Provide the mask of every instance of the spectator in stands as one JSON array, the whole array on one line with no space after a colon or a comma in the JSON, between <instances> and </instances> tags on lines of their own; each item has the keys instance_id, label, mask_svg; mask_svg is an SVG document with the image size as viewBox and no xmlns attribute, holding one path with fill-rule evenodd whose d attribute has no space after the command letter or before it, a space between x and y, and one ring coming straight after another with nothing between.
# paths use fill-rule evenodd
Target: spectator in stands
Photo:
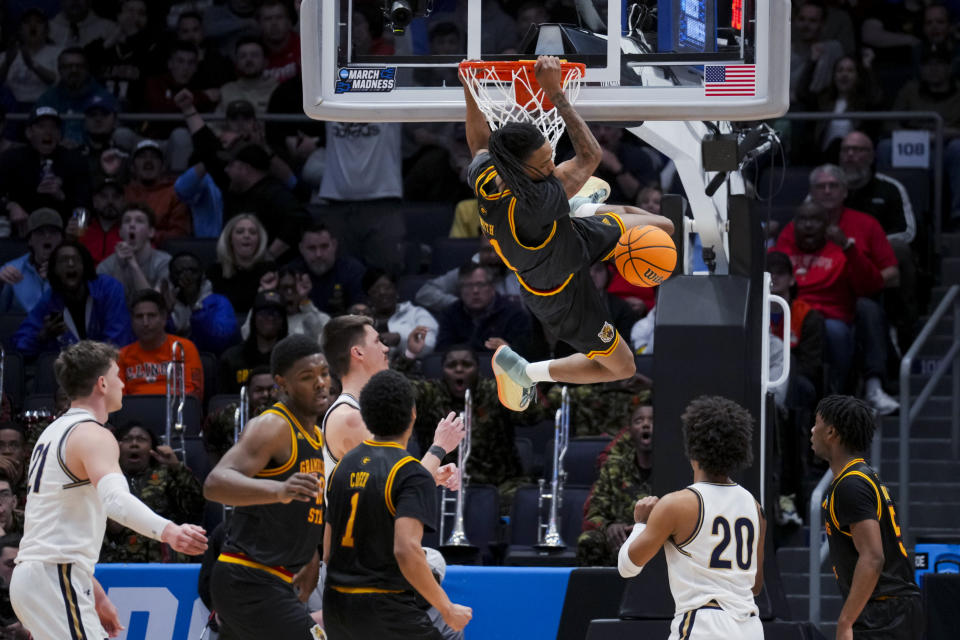
<instances>
[{"instance_id":1,"label":"spectator in stands","mask_svg":"<svg viewBox=\"0 0 960 640\"><path fill-rule=\"evenodd\" d=\"M49 289L47 278L48 260L55 247L59 245L63 238L63 224L59 214L51 209L38 209L29 216L27 227L27 244L29 251L25 254L6 263L0 270L0 282L2 286L0 293L0 311L7 312L12 311L29 312Z\"/></svg>"},{"instance_id":2,"label":"spectator in stands","mask_svg":"<svg viewBox=\"0 0 960 640\"><path fill-rule=\"evenodd\" d=\"M467 344L476 352L491 352L504 343L522 352L531 331L531 318L520 304L508 301L496 293L493 282L493 274L486 267L470 262L461 267L459 274L460 297L458 301L448 306L438 318L439 326L436 349L443 350L454 344Z\"/></svg>"},{"instance_id":3,"label":"spectator in stands","mask_svg":"<svg viewBox=\"0 0 960 640\"><path fill-rule=\"evenodd\" d=\"M134 203L126 206L121 216L119 233L122 240L116 244L114 252L101 262L97 268L97 273L110 275L121 283L129 299L140 289L158 289L161 282L167 278L170 255L163 251L154 249L151 244L155 234L155 215L149 205Z\"/></svg>"},{"instance_id":4,"label":"spectator in stands","mask_svg":"<svg viewBox=\"0 0 960 640\"><path fill-rule=\"evenodd\" d=\"M536 423L541 415L524 413L522 417L506 409L498 400L496 383L493 378L478 378L479 365L476 354L466 345L452 345L443 356L443 374L440 380L414 378L411 374L426 342L422 337L412 335L405 343L405 356L394 359L394 367L409 376L417 391L417 412L413 435L417 440L421 451L427 451L432 444L437 424L451 412L462 413L466 389L471 391L473 406L473 420L470 446L471 452L465 471L472 483L496 485L501 498L500 511L508 515L517 487L526 481L515 443L515 425L519 421L525 424Z\"/></svg>"},{"instance_id":5,"label":"spectator in stands","mask_svg":"<svg viewBox=\"0 0 960 640\"><path fill-rule=\"evenodd\" d=\"M433 351L436 343L438 324L435 318L424 308L407 301L399 301L396 278L378 267L372 267L363 275L362 288L366 294L376 328L380 335L381 341L393 348L404 348L411 333L417 332L425 338L420 354L425 355Z\"/></svg>"},{"instance_id":6,"label":"spectator in stands","mask_svg":"<svg viewBox=\"0 0 960 640\"><path fill-rule=\"evenodd\" d=\"M347 308L363 299L362 279L364 274L364 267L359 261L352 257L341 254L338 240L324 224L318 224L311 227L303 235L298 245L300 257L293 261L292 266L296 269L308 272L312 283L310 296L317 308L333 316L345 312Z\"/></svg>"},{"instance_id":7,"label":"spectator in stands","mask_svg":"<svg viewBox=\"0 0 960 640\"><path fill-rule=\"evenodd\" d=\"M15 486L15 482L9 477L5 471L0 471L0 535L22 535L24 522L23 517L23 511L17 509L17 497L14 490Z\"/></svg>"},{"instance_id":8,"label":"spectator in stands","mask_svg":"<svg viewBox=\"0 0 960 640\"><path fill-rule=\"evenodd\" d=\"M48 277L50 288L31 311L14 335L12 342L15 348L27 357L33 357L44 351L58 351L63 347L83 339L97 340L116 344L128 344L134 340L122 284L110 276L97 274L90 254L83 245L71 240L65 240L51 254L48 264Z\"/></svg>"},{"instance_id":9,"label":"spectator in stands","mask_svg":"<svg viewBox=\"0 0 960 640\"><path fill-rule=\"evenodd\" d=\"M132 130L118 125L119 106L115 98L107 92L94 94L83 107L84 118L82 136L79 141L66 137L67 144L76 144L79 151L86 159L91 177L96 181L105 177L123 178L126 174L127 168L123 160L136 143L138 136Z\"/></svg>"},{"instance_id":10,"label":"spectator in stands","mask_svg":"<svg viewBox=\"0 0 960 640\"><path fill-rule=\"evenodd\" d=\"M636 206L648 212L660 215L661 203L663 195L663 190L657 182L651 182L642 186L637 193Z\"/></svg>"},{"instance_id":11,"label":"spectator in stands","mask_svg":"<svg viewBox=\"0 0 960 640\"><path fill-rule=\"evenodd\" d=\"M165 330L168 317L168 310L162 295L153 289L143 289L134 294L130 306L132 327L136 340L121 349L118 362L120 378L125 382L124 393L128 395L166 394L167 377L167 366L173 359L172 348L176 341L184 348L184 384L186 393L202 401L203 397L203 369L197 348L189 339L168 334Z\"/></svg>"},{"instance_id":12,"label":"spectator in stands","mask_svg":"<svg viewBox=\"0 0 960 640\"><path fill-rule=\"evenodd\" d=\"M78 221L72 217L66 228L67 235L78 239L88 250L97 265L114 252L117 244L121 241L120 232L120 217L126 206L123 187L119 182L112 178L102 178L96 186L93 195L93 214L87 218L87 227L82 230L78 227Z\"/></svg>"},{"instance_id":13,"label":"spectator in stands","mask_svg":"<svg viewBox=\"0 0 960 640\"><path fill-rule=\"evenodd\" d=\"M804 103L803 108L810 111L831 112L837 114L852 111L868 111L880 108L883 96L879 85L875 80L870 66L865 65L852 56L842 56L834 65L831 85L816 94L805 92L797 98ZM798 151L810 160L836 156L842 140L847 134L856 129L870 124L855 120L837 118L817 121L812 130L812 135L805 141L807 148Z\"/></svg>"},{"instance_id":14,"label":"spectator in stands","mask_svg":"<svg viewBox=\"0 0 960 640\"><path fill-rule=\"evenodd\" d=\"M890 2L875 1L853 4L861 15L861 27L860 38L862 47L871 49L876 52L878 64L888 65L901 65L908 60L911 50L919 41L916 34L920 34L922 21L921 8L924 3Z\"/></svg>"},{"instance_id":15,"label":"spectator in stands","mask_svg":"<svg viewBox=\"0 0 960 640\"><path fill-rule=\"evenodd\" d=\"M48 18L40 9L29 9L21 15L16 45L12 43L0 65L0 78L9 90L16 102L16 111L27 111L49 87L56 82L56 63L60 48L50 42Z\"/></svg>"},{"instance_id":16,"label":"spectator in stands","mask_svg":"<svg viewBox=\"0 0 960 640\"><path fill-rule=\"evenodd\" d=\"M276 291L262 291L257 294L253 307L252 333L242 344L236 345L224 352L221 358L221 373L219 377L221 392L237 393L242 385L247 381L252 370L259 366L269 366L271 353L275 344L288 335L285 304L282 297Z\"/></svg>"},{"instance_id":17,"label":"spectator in stands","mask_svg":"<svg viewBox=\"0 0 960 640\"><path fill-rule=\"evenodd\" d=\"M288 3L281 0L264 0L257 11L263 43L267 54L265 73L279 84L296 76L300 70L300 39L293 27L293 20Z\"/></svg>"},{"instance_id":18,"label":"spectator in stands","mask_svg":"<svg viewBox=\"0 0 960 640\"><path fill-rule=\"evenodd\" d=\"M146 77L162 68L163 59L158 41L154 36L148 23L147 4L145 0L120 0L116 23L118 28L107 36L93 41L84 48L88 56L95 75L102 81L109 92L113 94L125 109L141 103Z\"/></svg>"},{"instance_id":19,"label":"spectator in stands","mask_svg":"<svg viewBox=\"0 0 960 640\"><path fill-rule=\"evenodd\" d=\"M189 42L176 41L169 46L165 71L146 77L143 100L138 109L145 112L164 113L180 113L180 109L173 98L183 89L191 90L195 98L195 106L198 110L206 112L214 110L219 98L218 83L206 86L199 84L196 79L199 62L199 53L195 46ZM171 169L182 170L187 165L192 149L189 133L181 124L166 122L148 122L144 130L146 136L156 139L169 139L167 152Z\"/></svg>"},{"instance_id":20,"label":"spectator in stands","mask_svg":"<svg viewBox=\"0 0 960 640\"><path fill-rule=\"evenodd\" d=\"M399 206L403 193L401 142L402 128L401 123L358 123L326 122L326 164L318 196L330 206L319 208L321 219L340 240L349 253L361 259L369 266L377 266L397 274L402 270L403 258L401 246L405 233L403 214Z\"/></svg>"},{"instance_id":21,"label":"spectator in stands","mask_svg":"<svg viewBox=\"0 0 960 640\"><path fill-rule=\"evenodd\" d=\"M950 191L950 227L960 228L960 81L951 74L951 52L943 45L926 45L922 51L919 78L904 85L898 94L893 106L893 110L935 111L944 118L944 168ZM914 129L929 128L930 122L918 120L901 123L897 126ZM881 152L881 159L886 161L886 152Z\"/></svg>"},{"instance_id":22,"label":"spectator in stands","mask_svg":"<svg viewBox=\"0 0 960 640\"><path fill-rule=\"evenodd\" d=\"M214 292L212 284L204 275L199 259L193 253L182 251L173 256L169 265L169 281L161 282L161 292L170 311L167 330L174 334L188 338L194 343L199 351L219 354L238 341L239 335L235 311L226 297Z\"/></svg>"},{"instance_id":23,"label":"spectator in stands","mask_svg":"<svg viewBox=\"0 0 960 640\"><path fill-rule=\"evenodd\" d=\"M207 87L218 87L226 80L233 79L234 71L232 63L214 47L207 43L203 28L203 19L201 14L195 11L188 10L180 13L176 23L176 35L178 40L192 44L198 51L199 61L195 80L198 86ZM214 102L219 102L219 93L218 91ZM213 98L211 94L207 96Z\"/></svg>"},{"instance_id":24,"label":"spectator in stands","mask_svg":"<svg viewBox=\"0 0 960 640\"><path fill-rule=\"evenodd\" d=\"M24 480L27 458L30 453L25 446L25 435L21 426L13 422L0 423L0 457L12 464L16 471L11 482L16 494L21 484L26 489Z\"/></svg>"},{"instance_id":25,"label":"spectator in stands","mask_svg":"<svg viewBox=\"0 0 960 640\"><path fill-rule=\"evenodd\" d=\"M175 180L174 187L177 197L189 207L193 224L193 236L199 238L218 238L223 226L223 212L224 208L222 192L207 171L205 165L201 162L190 167Z\"/></svg>"},{"instance_id":26,"label":"spectator in stands","mask_svg":"<svg viewBox=\"0 0 960 640\"><path fill-rule=\"evenodd\" d=\"M202 522L204 503L201 485L192 472L183 465L169 446L160 444L152 430L134 421L120 427L116 433L120 451L119 461L120 467L130 486L130 492L156 513L163 517L185 522ZM130 530L109 519L100 557L102 562L125 563L168 562L187 562L187 557L170 550L168 546Z\"/></svg>"},{"instance_id":27,"label":"spectator in stands","mask_svg":"<svg viewBox=\"0 0 960 640\"><path fill-rule=\"evenodd\" d=\"M210 266L207 275L215 292L228 298L236 313L245 314L251 307L265 275L276 270L275 265L267 259L267 233L258 219L253 213L241 213L227 221L217 243L217 263Z\"/></svg>"},{"instance_id":28,"label":"spectator in stands","mask_svg":"<svg viewBox=\"0 0 960 640\"><path fill-rule=\"evenodd\" d=\"M109 37L117 28L116 24L97 15L90 7L90 0L60 0L61 11L54 16L50 23L50 33L52 41L62 48L75 47L83 47L98 39Z\"/></svg>"},{"instance_id":29,"label":"spectator in stands","mask_svg":"<svg viewBox=\"0 0 960 640\"><path fill-rule=\"evenodd\" d=\"M111 94L91 75L87 54L81 48L67 48L60 52L57 60L58 82L37 99L36 107L46 106L63 113L81 113L95 96L107 97ZM84 122L80 121L67 122L64 131L64 138L80 143L83 139Z\"/></svg>"},{"instance_id":30,"label":"spectator in stands","mask_svg":"<svg viewBox=\"0 0 960 640\"><path fill-rule=\"evenodd\" d=\"M577 541L577 563L588 566L616 566L618 550L633 528L633 507L638 499L651 494L654 419L652 401L648 392L630 399L633 407L629 421L607 448L607 456L584 507L583 531Z\"/></svg>"},{"instance_id":31,"label":"spectator in stands","mask_svg":"<svg viewBox=\"0 0 960 640\"><path fill-rule=\"evenodd\" d=\"M37 107L30 113L25 130L28 145L12 148L0 155L0 196L7 198L7 211L12 226L23 232L28 219L27 212L46 207L57 210L65 220L68 211L76 206L90 206L90 179L86 164L80 154L61 145L61 118L57 111L49 107Z\"/></svg>"},{"instance_id":32,"label":"spectator in stands","mask_svg":"<svg viewBox=\"0 0 960 640\"><path fill-rule=\"evenodd\" d=\"M835 233L828 237L829 216L821 205L810 202L800 206L793 221L796 227L795 239L787 241L782 233L774 249L788 255L793 265L799 299L803 299L825 317L826 358L831 365L830 390L845 388L854 356L853 324L858 298L877 294L883 288L883 276L856 241L848 237L841 246ZM883 415L897 411L898 404L883 391L880 376L884 369L886 352L882 354L865 353L863 357L868 361L866 375L867 401ZM885 331L875 330L862 341L865 347L878 344L885 339ZM870 363L883 363L878 373L875 367L870 371Z\"/></svg>"},{"instance_id":33,"label":"spectator in stands","mask_svg":"<svg viewBox=\"0 0 960 640\"><path fill-rule=\"evenodd\" d=\"M955 42L954 27L952 23L948 7L938 2L933 2L925 6L923 15L922 44L915 46L915 60L919 63L922 52L925 45L945 46L952 54L952 72L955 77L960 76L960 49Z\"/></svg>"},{"instance_id":34,"label":"spectator in stands","mask_svg":"<svg viewBox=\"0 0 960 640\"><path fill-rule=\"evenodd\" d=\"M203 435L206 449L211 465L216 466L223 454L235 443L234 434L236 426L235 413L239 406L237 402L231 402L207 416L203 426ZM247 420L257 416L268 408L276 401L277 391L273 377L268 366L259 366L251 371L246 383L248 406Z\"/></svg>"},{"instance_id":35,"label":"spectator in stands","mask_svg":"<svg viewBox=\"0 0 960 640\"><path fill-rule=\"evenodd\" d=\"M603 149L603 154L599 166L594 173L610 185L611 191L608 198L610 202L626 203L635 201L641 186L657 178L659 169L648 149L638 142L634 142L634 136L624 137L625 131L622 127L603 125L592 125L591 129Z\"/></svg>"},{"instance_id":36,"label":"spectator in stands","mask_svg":"<svg viewBox=\"0 0 960 640\"><path fill-rule=\"evenodd\" d=\"M203 28L209 39L218 47L221 54L225 56L230 56L234 55L237 42L249 33L254 33L260 28L255 15L257 4L255 0L227 0L222 3L216 3L206 8L203 17Z\"/></svg>"},{"instance_id":37,"label":"spectator in stands","mask_svg":"<svg viewBox=\"0 0 960 640\"><path fill-rule=\"evenodd\" d=\"M793 33L791 41L790 90L791 103L795 104L799 97L808 93L817 94L829 86L836 61L843 55L843 46L835 40L825 40L822 34L826 11L826 5L820 0L807 0L797 10L792 23Z\"/></svg>"},{"instance_id":38,"label":"spectator in stands","mask_svg":"<svg viewBox=\"0 0 960 640\"><path fill-rule=\"evenodd\" d=\"M155 216L155 234L152 240L155 245L161 245L168 239L191 236L191 225L189 208L180 200L175 191L173 178L164 173L164 155L158 143L152 140L146 139L137 144L131 159L131 180L125 190L125 199L129 202L140 202L150 206Z\"/></svg>"},{"instance_id":39,"label":"spectator in stands","mask_svg":"<svg viewBox=\"0 0 960 640\"><path fill-rule=\"evenodd\" d=\"M414 300L417 304L425 308L437 317L448 307L458 300L460 268L454 268L441 275L427 281L416 293ZM520 302L520 286L518 280L502 261L485 235L479 238L479 248L472 261L488 268L492 275L496 293L512 302Z\"/></svg>"},{"instance_id":40,"label":"spectator in stands","mask_svg":"<svg viewBox=\"0 0 960 640\"><path fill-rule=\"evenodd\" d=\"M220 86L221 97L220 106L221 111L225 111L227 105L236 100L246 100L254 106L257 114L265 113L271 95L278 84L278 80L265 72L266 66L266 55L264 45L258 38L248 36L237 41L235 52L235 69L237 78Z\"/></svg>"},{"instance_id":41,"label":"spectator in stands","mask_svg":"<svg viewBox=\"0 0 960 640\"><path fill-rule=\"evenodd\" d=\"M8 589L18 554L21 536L16 534L11 534L0 537L0 582L4 600L9 603ZM7 613L10 617L4 617L3 637L12 640L30 640L32 636L16 618L11 608Z\"/></svg>"},{"instance_id":42,"label":"spectator in stands","mask_svg":"<svg viewBox=\"0 0 960 640\"><path fill-rule=\"evenodd\" d=\"M310 297L312 282L307 272L290 265L280 268L275 277L271 275L261 283L262 290L275 290L281 295L286 305L288 328L288 334L303 334L317 340L322 334L323 327L330 320L330 316L317 308ZM241 334L244 340L249 336L252 310L241 329Z\"/></svg>"},{"instance_id":43,"label":"spectator in stands","mask_svg":"<svg viewBox=\"0 0 960 640\"><path fill-rule=\"evenodd\" d=\"M781 464L779 509L777 513L780 524L802 524L796 504L797 498L803 495L802 481L805 476L809 434L823 379L824 317L806 301L797 297L797 285L790 258L784 253L773 251L767 254L767 270L771 276L771 293L782 297L790 307L791 325L788 329L790 344L790 371L781 406L788 412L786 418L777 421L781 436L779 450ZM783 314L779 306L771 305L771 336L784 337ZM771 378L778 377L778 373L771 362Z\"/></svg>"}]
</instances>

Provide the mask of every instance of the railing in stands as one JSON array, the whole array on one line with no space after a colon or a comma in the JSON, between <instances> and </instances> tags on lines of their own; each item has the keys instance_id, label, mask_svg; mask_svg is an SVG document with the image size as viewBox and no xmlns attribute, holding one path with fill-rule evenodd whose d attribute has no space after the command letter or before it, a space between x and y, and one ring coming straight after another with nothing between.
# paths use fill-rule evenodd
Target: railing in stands
<instances>
[{"instance_id":1,"label":"railing in stands","mask_svg":"<svg viewBox=\"0 0 960 640\"><path fill-rule=\"evenodd\" d=\"M951 440L952 454L955 459L960 457L960 295L960 285L952 285L936 308L901 361L900 372L899 453L899 490L897 498L900 524L905 544L909 535L910 499L910 429L938 383L952 364L951 421ZM953 309L953 343L942 356L915 400L911 399L910 379L912 364L917 355L952 305Z\"/></svg>"}]
</instances>

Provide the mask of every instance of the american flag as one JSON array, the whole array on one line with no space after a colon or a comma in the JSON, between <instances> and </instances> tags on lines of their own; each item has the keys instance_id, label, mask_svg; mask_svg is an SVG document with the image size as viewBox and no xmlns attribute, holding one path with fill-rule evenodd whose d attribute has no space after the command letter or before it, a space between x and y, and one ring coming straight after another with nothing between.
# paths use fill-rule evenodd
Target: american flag
<instances>
[{"instance_id":1,"label":"american flag","mask_svg":"<svg viewBox=\"0 0 960 640\"><path fill-rule=\"evenodd\" d=\"M756 86L755 65L730 65L728 66L705 66L705 72L704 79L706 96L756 96Z\"/></svg>"}]
</instances>

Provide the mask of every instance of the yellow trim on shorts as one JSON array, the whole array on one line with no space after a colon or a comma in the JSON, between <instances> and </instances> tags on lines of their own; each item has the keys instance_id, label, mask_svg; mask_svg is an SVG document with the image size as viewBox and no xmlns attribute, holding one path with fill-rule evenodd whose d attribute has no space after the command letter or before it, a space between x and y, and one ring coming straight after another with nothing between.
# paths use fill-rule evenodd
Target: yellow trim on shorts
<instances>
[{"instance_id":1,"label":"yellow trim on shorts","mask_svg":"<svg viewBox=\"0 0 960 640\"><path fill-rule=\"evenodd\" d=\"M622 236L626 233L626 229L621 217L617 214L613 212L604 212L606 213L597 214L595 215L602 216L610 216L615 220L617 224L620 229L620 235ZM606 261L610 259L615 254L616 248L616 244L613 249L601 260Z\"/></svg>"},{"instance_id":2,"label":"yellow trim on shorts","mask_svg":"<svg viewBox=\"0 0 960 640\"><path fill-rule=\"evenodd\" d=\"M618 345L620 340L620 335L617 330L613 343L610 347L605 350L599 350L591 351L585 354L584 354L588 359L592 359L599 356L603 357L611 355Z\"/></svg>"},{"instance_id":3,"label":"yellow trim on shorts","mask_svg":"<svg viewBox=\"0 0 960 640\"><path fill-rule=\"evenodd\" d=\"M410 462L418 462L413 456L406 456L400 460L394 465L389 474L385 484L384 494L386 505L392 516L396 516L396 510L391 496L394 481L396 474L402 466Z\"/></svg>"},{"instance_id":4,"label":"yellow trim on shorts","mask_svg":"<svg viewBox=\"0 0 960 640\"><path fill-rule=\"evenodd\" d=\"M273 567L247 559L238 557L234 555L228 555L222 554L218 556L218 561L226 563L235 564L261 570L281 579L286 582L292 584L293 580L292 576L287 575Z\"/></svg>"},{"instance_id":5,"label":"yellow trim on shorts","mask_svg":"<svg viewBox=\"0 0 960 640\"><path fill-rule=\"evenodd\" d=\"M404 592L401 590L393 590L370 587L353 587L331 586L330 588L338 592L348 594L399 594Z\"/></svg>"},{"instance_id":6,"label":"yellow trim on shorts","mask_svg":"<svg viewBox=\"0 0 960 640\"><path fill-rule=\"evenodd\" d=\"M68 622L73 628L73 634L75 638L86 639L87 637L84 629L71 579L69 564L59 564L58 569L60 572L61 589L67 608L69 618Z\"/></svg>"},{"instance_id":7,"label":"yellow trim on shorts","mask_svg":"<svg viewBox=\"0 0 960 640\"><path fill-rule=\"evenodd\" d=\"M508 207L508 223L513 237L518 246L526 250L534 251L542 249L551 241L555 234L557 227L557 223L555 219L548 237L539 245L534 247L524 245L518 238L515 227L515 207L518 200L513 196Z\"/></svg>"}]
</instances>

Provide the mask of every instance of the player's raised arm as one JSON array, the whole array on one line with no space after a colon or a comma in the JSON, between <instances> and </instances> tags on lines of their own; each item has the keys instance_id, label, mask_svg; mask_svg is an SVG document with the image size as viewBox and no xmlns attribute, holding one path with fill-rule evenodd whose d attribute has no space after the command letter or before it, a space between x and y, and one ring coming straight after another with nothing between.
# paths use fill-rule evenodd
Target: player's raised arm
<instances>
[{"instance_id":1,"label":"player's raised arm","mask_svg":"<svg viewBox=\"0 0 960 640\"><path fill-rule=\"evenodd\" d=\"M464 94L466 106L466 137L472 156L476 156L487 151L490 129L471 92L467 85L468 82L473 82L472 78L461 73L459 76L464 88Z\"/></svg>"},{"instance_id":2,"label":"player's raised arm","mask_svg":"<svg viewBox=\"0 0 960 640\"><path fill-rule=\"evenodd\" d=\"M583 119L579 115L567 99L562 88L561 66L559 58L552 56L539 56L534 68L536 79L548 98L555 106L565 123L567 132L575 152L575 157L556 166L554 174L563 184L568 198L573 197L581 188L598 167L602 157L602 149Z\"/></svg>"},{"instance_id":3,"label":"player's raised arm","mask_svg":"<svg viewBox=\"0 0 960 640\"><path fill-rule=\"evenodd\" d=\"M244 506L282 502L315 500L318 493L318 484L315 475L297 472L284 481L253 477L268 467L272 459L286 459L289 455L289 428L282 418L271 415L263 415L252 420L244 430L239 441L224 456L208 476L204 484L204 495L206 499L234 506Z\"/></svg>"}]
</instances>

